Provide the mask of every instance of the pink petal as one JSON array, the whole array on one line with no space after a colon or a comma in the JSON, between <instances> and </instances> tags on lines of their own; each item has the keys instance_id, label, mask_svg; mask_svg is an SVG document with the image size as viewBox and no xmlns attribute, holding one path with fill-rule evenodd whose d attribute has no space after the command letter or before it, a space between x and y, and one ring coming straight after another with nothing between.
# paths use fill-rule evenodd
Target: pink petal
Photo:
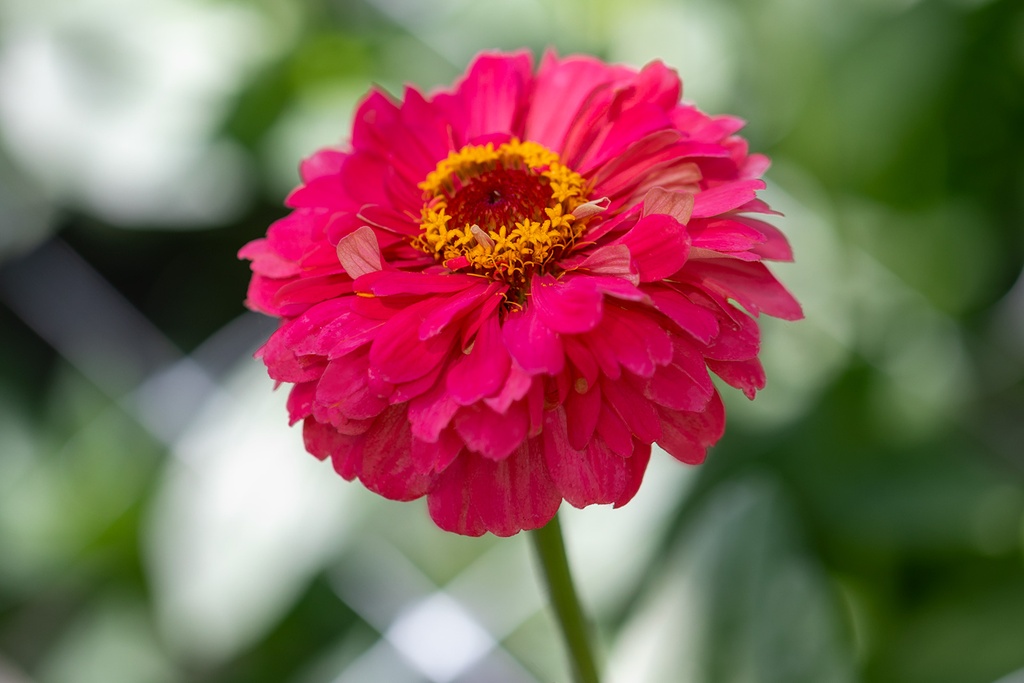
<instances>
[{"instance_id":1,"label":"pink petal","mask_svg":"<svg viewBox=\"0 0 1024 683\"><path fill-rule=\"evenodd\" d=\"M689 127L689 131L694 138L711 142L721 141L744 127L745 121L738 117L722 115L713 117L704 117L703 122Z\"/></svg>"},{"instance_id":2,"label":"pink petal","mask_svg":"<svg viewBox=\"0 0 1024 683\"><path fill-rule=\"evenodd\" d=\"M399 108L385 92L375 89L368 93L358 107L353 117L352 146L357 149L378 149L379 143L378 130L381 125L391 127L399 118Z\"/></svg>"},{"instance_id":3,"label":"pink petal","mask_svg":"<svg viewBox=\"0 0 1024 683\"><path fill-rule=\"evenodd\" d=\"M271 335L267 342L256 352L255 357L262 359L268 370L268 374L277 381L299 383L318 379L325 366L324 359L318 357L298 356L285 342L285 334L287 330L287 322L278 331Z\"/></svg>"},{"instance_id":4,"label":"pink petal","mask_svg":"<svg viewBox=\"0 0 1024 683\"><path fill-rule=\"evenodd\" d=\"M297 384L290 390L287 402L287 408L289 415L289 425L293 425L311 415L312 411L312 405L316 390L317 380Z\"/></svg>"},{"instance_id":5,"label":"pink petal","mask_svg":"<svg viewBox=\"0 0 1024 683\"><path fill-rule=\"evenodd\" d=\"M359 440L362 436L343 435L329 425L318 422L313 417L306 417L303 424L303 439L306 450L311 454L321 460L331 457L334 453L343 452L347 453ZM349 481L355 477L348 477Z\"/></svg>"},{"instance_id":6,"label":"pink petal","mask_svg":"<svg viewBox=\"0 0 1024 683\"><path fill-rule=\"evenodd\" d=\"M554 375L562 371L565 362L563 345L560 336L543 322L534 306L527 304L524 308L510 313L503 324L503 336L506 348L522 369L531 374L545 373Z\"/></svg>"},{"instance_id":7,"label":"pink petal","mask_svg":"<svg viewBox=\"0 0 1024 683\"><path fill-rule=\"evenodd\" d=\"M520 367L518 363L513 361L510 366L508 376L501 391L497 396L484 399L484 403L497 412L504 414L515 401L519 401L526 396L535 382L532 376Z\"/></svg>"},{"instance_id":8,"label":"pink petal","mask_svg":"<svg viewBox=\"0 0 1024 683\"><path fill-rule=\"evenodd\" d=\"M632 455L626 460L629 471L626 485L619 496L614 502L613 508L621 507L630 501L638 492L651 457L651 448L650 444L635 443Z\"/></svg>"},{"instance_id":9,"label":"pink petal","mask_svg":"<svg viewBox=\"0 0 1024 683\"><path fill-rule=\"evenodd\" d=\"M459 406L447 391L443 383L438 383L428 391L410 400L408 407L408 419L411 425L411 432L414 437L427 443L436 443L444 429L448 426L458 410Z\"/></svg>"},{"instance_id":10,"label":"pink petal","mask_svg":"<svg viewBox=\"0 0 1024 683\"><path fill-rule=\"evenodd\" d=\"M384 325L380 320L369 319L353 311L353 297L346 297L327 301L313 306L297 318L286 334L286 343L291 344L296 353L321 355L331 359L339 358L368 343L375 337L377 330Z\"/></svg>"},{"instance_id":11,"label":"pink petal","mask_svg":"<svg viewBox=\"0 0 1024 683\"><path fill-rule=\"evenodd\" d=\"M624 458L630 458L635 450L636 441L625 422L607 402L602 402L600 414L597 425L597 433L607 446L617 455Z\"/></svg>"},{"instance_id":12,"label":"pink petal","mask_svg":"<svg viewBox=\"0 0 1024 683\"><path fill-rule=\"evenodd\" d=\"M708 367L731 386L741 389L748 398L753 400L757 391L763 389L766 383L765 371L757 357L742 361L726 361L708 360Z\"/></svg>"},{"instance_id":13,"label":"pink petal","mask_svg":"<svg viewBox=\"0 0 1024 683\"><path fill-rule=\"evenodd\" d=\"M455 428L469 450L480 454L492 460L500 460L506 458L524 442L528 433L529 419L526 407L521 401L512 404L507 412L503 415L482 404L478 404L460 409L455 418Z\"/></svg>"},{"instance_id":14,"label":"pink petal","mask_svg":"<svg viewBox=\"0 0 1024 683\"><path fill-rule=\"evenodd\" d=\"M369 204L360 208L356 217L362 222L381 229L401 235L417 236L420 231L417 219L386 206L380 206Z\"/></svg>"},{"instance_id":15,"label":"pink petal","mask_svg":"<svg viewBox=\"0 0 1024 683\"><path fill-rule=\"evenodd\" d=\"M528 51L508 55L483 54L474 61L464 79L458 84L458 103L465 113L466 119L463 135L466 141L492 133L519 134L532 76L532 59Z\"/></svg>"},{"instance_id":16,"label":"pink petal","mask_svg":"<svg viewBox=\"0 0 1024 683\"><path fill-rule=\"evenodd\" d=\"M718 334L719 326L716 318L707 308L697 305L680 292L670 287L650 286L644 290L652 299L656 308L667 316L683 330L704 343L708 343Z\"/></svg>"},{"instance_id":17,"label":"pink petal","mask_svg":"<svg viewBox=\"0 0 1024 683\"><path fill-rule=\"evenodd\" d=\"M569 443L575 450L583 450L591 440L596 430L602 402L602 394L599 386L595 385L583 392L574 389L568 393L564 406L567 426L566 430Z\"/></svg>"},{"instance_id":18,"label":"pink petal","mask_svg":"<svg viewBox=\"0 0 1024 683\"><path fill-rule=\"evenodd\" d=\"M621 370L617 356L616 349L612 346L612 342L608 335L600 330L580 338L586 351L600 369L601 374L616 380L621 374ZM569 337L575 344L576 338Z\"/></svg>"},{"instance_id":19,"label":"pink petal","mask_svg":"<svg viewBox=\"0 0 1024 683\"><path fill-rule=\"evenodd\" d=\"M418 329L425 316L435 304L431 299L408 307L397 314L380 329L370 348L370 362L382 379L393 384L410 381L424 376L447 358L452 349L456 334L455 330L448 329L437 335L425 340L419 340Z\"/></svg>"},{"instance_id":20,"label":"pink petal","mask_svg":"<svg viewBox=\"0 0 1024 683\"><path fill-rule=\"evenodd\" d=\"M745 216L732 216L733 220L743 224L761 233L764 237L764 242L753 249L753 251L766 259L781 261L793 261L793 255L792 250L784 234L771 224Z\"/></svg>"},{"instance_id":21,"label":"pink petal","mask_svg":"<svg viewBox=\"0 0 1024 683\"><path fill-rule=\"evenodd\" d=\"M419 337L425 340L442 332L450 324L474 313L485 306L484 302L506 290L508 287L495 282L488 283L478 278L472 278L471 286L464 290L436 303L436 307L425 316L418 330Z\"/></svg>"},{"instance_id":22,"label":"pink petal","mask_svg":"<svg viewBox=\"0 0 1024 683\"><path fill-rule=\"evenodd\" d=\"M334 175L338 173L347 154L343 150L326 148L316 152L301 162L300 167L300 175L304 183L308 183L320 177Z\"/></svg>"},{"instance_id":23,"label":"pink petal","mask_svg":"<svg viewBox=\"0 0 1024 683\"><path fill-rule=\"evenodd\" d=\"M448 363L439 363L423 376L409 381L393 385L393 390L388 394L381 394L387 397L389 403L393 404L408 402L432 389L438 384L444 385L443 381L438 381L447 369Z\"/></svg>"},{"instance_id":24,"label":"pink petal","mask_svg":"<svg viewBox=\"0 0 1024 683\"><path fill-rule=\"evenodd\" d=\"M692 218L701 218L719 215L740 207L754 199L756 190L764 189L765 183L761 180L747 180L727 184L722 186L697 193L692 214Z\"/></svg>"},{"instance_id":25,"label":"pink petal","mask_svg":"<svg viewBox=\"0 0 1024 683\"><path fill-rule=\"evenodd\" d=\"M559 408L548 413L544 431L544 452L547 468L561 496L573 506L580 508L593 504L608 504L617 502L628 489L637 489L640 483L632 481L637 474L630 462L631 458L623 458L609 449L602 439L592 439L584 449L573 448L567 436L567 419L563 410Z\"/></svg>"},{"instance_id":26,"label":"pink petal","mask_svg":"<svg viewBox=\"0 0 1024 683\"><path fill-rule=\"evenodd\" d=\"M400 117L404 128L408 131L410 140L414 142L412 150L418 158L416 162L423 165L423 175L432 170L437 161L445 157L450 150L455 149L450 124L442 109L434 102L428 100L414 88L406 88L405 97L401 110ZM408 149L399 148L404 156Z\"/></svg>"},{"instance_id":27,"label":"pink petal","mask_svg":"<svg viewBox=\"0 0 1024 683\"><path fill-rule=\"evenodd\" d=\"M642 283L656 281L669 277L680 269L686 261L689 248L689 242L685 229L674 217L664 214L652 214L643 218L617 242L628 246Z\"/></svg>"},{"instance_id":28,"label":"pink petal","mask_svg":"<svg viewBox=\"0 0 1024 683\"><path fill-rule=\"evenodd\" d=\"M684 336L673 336L673 342L674 352L672 364L680 369L708 395L714 393L714 385L710 377L703 349L694 341Z\"/></svg>"},{"instance_id":29,"label":"pink petal","mask_svg":"<svg viewBox=\"0 0 1024 683\"><path fill-rule=\"evenodd\" d=\"M625 107L631 107L648 103L653 104L663 111L668 111L674 108L679 102L682 92L682 84L676 71L668 67L658 59L644 65L633 81L634 90L624 103Z\"/></svg>"},{"instance_id":30,"label":"pink petal","mask_svg":"<svg viewBox=\"0 0 1024 683\"><path fill-rule=\"evenodd\" d=\"M597 275L605 275L625 280L634 286L639 283L639 278L632 264L632 259L628 247L623 244L605 245L597 249L578 264L575 268Z\"/></svg>"},{"instance_id":31,"label":"pink petal","mask_svg":"<svg viewBox=\"0 0 1024 683\"><path fill-rule=\"evenodd\" d=\"M526 139L533 140L559 153L563 153L567 134L578 120L581 107L595 98L595 92L613 80L630 74L628 70L609 66L594 58L583 56L571 57L561 61L552 53L546 53L537 75L530 110L527 115L525 130Z\"/></svg>"},{"instance_id":32,"label":"pink petal","mask_svg":"<svg viewBox=\"0 0 1024 683\"><path fill-rule=\"evenodd\" d=\"M510 456L500 461L494 461L470 454L461 455L439 476L436 484L428 495L428 508L433 521L442 529L476 537L488 531L498 536L511 536L522 530L536 529L545 525L557 512L561 499L545 464L542 440L538 438L526 442Z\"/></svg>"},{"instance_id":33,"label":"pink petal","mask_svg":"<svg viewBox=\"0 0 1024 683\"><path fill-rule=\"evenodd\" d=\"M526 402L529 418L529 435L532 437L539 435L543 427L543 416L548 403L548 399L545 384L540 378L535 378L531 385L529 390L526 395Z\"/></svg>"},{"instance_id":34,"label":"pink petal","mask_svg":"<svg viewBox=\"0 0 1024 683\"><path fill-rule=\"evenodd\" d=\"M411 457L418 471L425 474L442 472L463 452L464 446L463 442L452 429L446 429L440 433L438 440L434 442L423 441L413 436L411 450Z\"/></svg>"},{"instance_id":35,"label":"pink petal","mask_svg":"<svg viewBox=\"0 0 1024 683\"><path fill-rule=\"evenodd\" d=\"M734 299L755 316L761 311L770 315L787 320L797 320L803 317L802 308L789 292L779 283L763 264L756 262L747 262L719 259L713 260L694 261L688 272L702 279L705 285L723 295Z\"/></svg>"},{"instance_id":36,"label":"pink petal","mask_svg":"<svg viewBox=\"0 0 1024 683\"><path fill-rule=\"evenodd\" d=\"M595 154L583 157L581 168L596 168L622 153L631 143L659 130L670 128L670 122L662 107L648 102L643 102L624 112L613 121L607 133L599 143L594 145Z\"/></svg>"},{"instance_id":37,"label":"pink petal","mask_svg":"<svg viewBox=\"0 0 1024 683\"><path fill-rule=\"evenodd\" d=\"M320 421L337 411L349 419L358 420L367 419L377 416L389 403L370 390L367 379L368 359L364 351L329 363L317 386L314 413Z\"/></svg>"},{"instance_id":38,"label":"pink petal","mask_svg":"<svg viewBox=\"0 0 1024 683\"><path fill-rule=\"evenodd\" d=\"M252 270L266 277L273 278L286 278L298 275L301 271L299 264L280 255L278 251L272 247L268 239L257 239L246 244L238 253L238 258L252 260Z\"/></svg>"},{"instance_id":39,"label":"pink petal","mask_svg":"<svg viewBox=\"0 0 1024 683\"><path fill-rule=\"evenodd\" d=\"M612 197L641 180L645 171L659 163L678 156L674 146L680 136L678 132L671 130L662 130L650 134L634 142L618 156L599 167L580 171L589 177L594 186L594 195Z\"/></svg>"},{"instance_id":40,"label":"pink petal","mask_svg":"<svg viewBox=\"0 0 1024 683\"><path fill-rule=\"evenodd\" d=\"M719 317L719 333L713 341L702 352L707 359L730 361L746 360L757 355L760 349L760 331L756 321L738 311L730 315L723 310ZM728 304L724 305L728 308L735 308Z\"/></svg>"},{"instance_id":41,"label":"pink petal","mask_svg":"<svg viewBox=\"0 0 1024 683\"><path fill-rule=\"evenodd\" d=\"M644 443L649 444L657 440L661 433L657 412L653 405L624 378L617 381L611 380L606 380L601 383L602 392L605 402L612 407L623 420L630 432L639 440Z\"/></svg>"},{"instance_id":42,"label":"pink petal","mask_svg":"<svg viewBox=\"0 0 1024 683\"><path fill-rule=\"evenodd\" d=\"M292 191L285 199L285 205L297 209L328 209L332 211L349 210L354 208L354 201L350 198L340 175L330 175L316 178Z\"/></svg>"},{"instance_id":43,"label":"pink petal","mask_svg":"<svg viewBox=\"0 0 1024 683\"><path fill-rule=\"evenodd\" d=\"M472 344L472 349L456 361L447 374L446 385L448 390L455 402L461 405L469 405L485 397L496 395L504 387L511 363L511 359L504 345L497 313L490 316L478 332Z\"/></svg>"},{"instance_id":44,"label":"pink petal","mask_svg":"<svg viewBox=\"0 0 1024 683\"><path fill-rule=\"evenodd\" d=\"M725 421L724 407L716 391L705 410L701 412L683 412L667 410L660 410L662 433L657 442L665 451L682 462L689 464L699 464L705 460L707 448L716 443L724 433Z\"/></svg>"},{"instance_id":45,"label":"pink petal","mask_svg":"<svg viewBox=\"0 0 1024 683\"><path fill-rule=\"evenodd\" d=\"M678 366L673 364L659 369L651 379L644 395L662 406L673 410L690 411L698 411L703 410L714 390L700 385Z\"/></svg>"},{"instance_id":46,"label":"pink petal","mask_svg":"<svg viewBox=\"0 0 1024 683\"><path fill-rule=\"evenodd\" d=\"M728 219L720 220L700 221L700 226L691 226L692 245L696 247L722 252L740 252L749 250L765 242L765 236L760 232L740 222Z\"/></svg>"},{"instance_id":47,"label":"pink petal","mask_svg":"<svg viewBox=\"0 0 1024 683\"><path fill-rule=\"evenodd\" d=\"M368 226L363 226L340 240L337 246L337 257L347 274L354 279L371 272L376 272L382 270L382 258L374 230Z\"/></svg>"},{"instance_id":48,"label":"pink petal","mask_svg":"<svg viewBox=\"0 0 1024 683\"><path fill-rule=\"evenodd\" d=\"M346 275L341 273L307 277L289 282L278 289L274 296L273 302L279 309L281 314L287 316L296 316L313 304L335 298L352 292L352 280Z\"/></svg>"},{"instance_id":49,"label":"pink petal","mask_svg":"<svg viewBox=\"0 0 1024 683\"><path fill-rule=\"evenodd\" d=\"M624 279L617 277L598 275L588 277L589 282L599 291L607 295L617 299L628 301L650 303L645 293L632 283L631 279Z\"/></svg>"},{"instance_id":50,"label":"pink petal","mask_svg":"<svg viewBox=\"0 0 1024 683\"><path fill-rule=\"evenodd\" d=\"M532 306L543 323L556 333L569 334L576 334L592 330L601 321L603 296L594 286L591 278L566 275L557 280L549 274L533 276L531 291L532 297Z\"/></svg>"},{"instance_id":51,"label":"pink petal","mask_svg":"<svg viewBox=\"0 0 1024 683\"><path fill-rule=\"evenodd\" d=\"M600 369L594 356L580 339L573 337L567 337L564 341L565 350L568 358L587 388L595 386Z\"/></svg>"},{"instance_id":52,"label":"pink petal","mask_svg":"<svg viewBox=\"0 0 1024 683\"><path fill-rule=\"evenodd\" d=\"M402 501L414 500L426 494L433 482L434 476L419 471L412 456L412 437L404 405L391 407L376 419L371 429L366 432L350 452L342 454L332 454L335 469L346 479L356 475L366 488L386 498Z\"/></svg>"},{"instance_id":53,"label":"pink petal","mask_svg":"<svg viewBox=\"0 0 1024 683\"><path fill-rule=\"evenodd\" d=\"M464 290L481 283L479 278L455 274L436 274L390 270L380 270L362 275L355 284L357 291L366 292L379 296L393 296L403 294L413 294L418 295L451 293Z\"/></svg>"},{"instance_id":54,"label":"pink petal","mask_svg":"<svg viewBox=\"0 0 1024 683\"><path fill-rule=\"evenodd\" d=\"M676 219L679 223L686 225L690 218L694 204L694 194L686 192L671 191L661 187L655 187L647 192L643 200L642 218L653 214L666 214Z\"/></svg>"},{"instance_id":55,"label":"pink petal","mask_svg":"<svg viewBox=\"0 0 1024 683\"><path fill-rule=\"evenodd\" d=\"M593 333L587 336L587 341L593 347L597 338L601 337L604 346L610 349L618 363L641 377L650 377L654 372L656 367L670 362L673 354L671 339L654 317L637 311L608 306L601 326Z\"/></svg>"}]
</instances>

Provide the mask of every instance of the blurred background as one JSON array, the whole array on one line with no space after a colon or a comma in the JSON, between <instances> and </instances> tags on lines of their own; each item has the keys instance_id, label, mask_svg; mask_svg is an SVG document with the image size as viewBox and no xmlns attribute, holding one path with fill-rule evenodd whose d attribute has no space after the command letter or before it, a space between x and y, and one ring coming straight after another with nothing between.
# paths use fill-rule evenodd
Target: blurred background
<instances>
[{"instance_id":1,"label":"blurred background","mask_svg":"<svg viewBox=\"0 0 1024 683\"><path fill-rule=\"evenodd\" d=\"M752 147L773 157L765 198L786 215L776 222L791 238L798 260L774 270L806 306L805 322L763 321L769 386L753 404L729 390L730 430L703 467L690 468L657 454L638 496L624 509L565 510L570 553L599 635L610 682L1023 683L1024 669L1024 4L1017 0L438 0L1 0L0 28L0 683L521 683L569 680L564 656L535 574L528 539L464 539L435 530L422 504L379 500L306 454L262 365L250 357L274 323L241 308L249 271L234 253L281 215L301 157L346 137L353 106L372 83L397 94L406 82L428 89L451 82L480 48L554 48L638 66L657 57L681 72L687 98L709 112L741 115Z\"/></svg>"}]
</instances>

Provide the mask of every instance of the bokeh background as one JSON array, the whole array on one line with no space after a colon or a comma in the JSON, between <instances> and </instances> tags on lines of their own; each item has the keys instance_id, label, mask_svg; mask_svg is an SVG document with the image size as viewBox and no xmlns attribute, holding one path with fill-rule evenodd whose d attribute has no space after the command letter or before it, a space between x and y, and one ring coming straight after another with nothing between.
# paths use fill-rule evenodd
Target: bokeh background
<instances>
[{"instance_id":1,"label":"bokeh background","mask_svg":"<svg viewBox=\"0 0 1024 683\"><path fill-rule=\"evenodd\" d=\"M769 385L754 404L729 390L729 432L700 469L657 456L636 499L623 509L566 510L565 524L584 599L594 616L609 680L621 683L1021 683L1024 678L1024 4L1017 0L311 0L1 0L0 31L0 683L520 683L569 680L564 656L535 574L528 539L464 539L434 529L422 503L398 504L377 498L302 452L300 432L285 425L284 399L251 355L274 324L241 308L249 271L234 253L281 215L301 157L345 137L354 105L372 83L398 94L406 82L427 89L450 83L479 49L521 47L587 53L638 66L658 57L680 71L688 98L709 112L741 115L753 148L773 156L768 198L798 257L775 271L806 306L801 323L763 322Z\"/></svg>"}]
</instances>

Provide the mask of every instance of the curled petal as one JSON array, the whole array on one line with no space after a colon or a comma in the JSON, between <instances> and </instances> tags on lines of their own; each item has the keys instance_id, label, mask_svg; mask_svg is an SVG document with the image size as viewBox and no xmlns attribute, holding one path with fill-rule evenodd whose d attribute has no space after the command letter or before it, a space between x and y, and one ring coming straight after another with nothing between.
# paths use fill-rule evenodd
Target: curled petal
<instances>
[{"instance_id":1,"label":"curled petal","mask_svg":"<svg viewBox=\"0 0 1024 683\"><path fill-rule=\"evenodd\" d=\"M368 273L382 270L382 259L379 246L373 229L368 226L363 226L340 240L337 246L337 256L342 266L351 278L357 278Z\"/></svg>"}]
</instances>

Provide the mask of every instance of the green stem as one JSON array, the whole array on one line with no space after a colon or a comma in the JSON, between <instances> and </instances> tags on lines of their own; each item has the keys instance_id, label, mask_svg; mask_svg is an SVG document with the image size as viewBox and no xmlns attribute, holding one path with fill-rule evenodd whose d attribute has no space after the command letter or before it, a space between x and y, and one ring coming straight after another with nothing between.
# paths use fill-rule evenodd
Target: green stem
<instances>
[{"instance_id":1,"label":"green stem","mask_svg":"<svg viewBox=\"0 0 1024 683\"><path fill-rule=\"evenodd\" d=\"M584 618L569 567L557 514L546 526L530 532L541 564L550 595L550 599L566 642L573 665L576 683L599 683L598 673Z\"/></svg>"}]
</instances>

